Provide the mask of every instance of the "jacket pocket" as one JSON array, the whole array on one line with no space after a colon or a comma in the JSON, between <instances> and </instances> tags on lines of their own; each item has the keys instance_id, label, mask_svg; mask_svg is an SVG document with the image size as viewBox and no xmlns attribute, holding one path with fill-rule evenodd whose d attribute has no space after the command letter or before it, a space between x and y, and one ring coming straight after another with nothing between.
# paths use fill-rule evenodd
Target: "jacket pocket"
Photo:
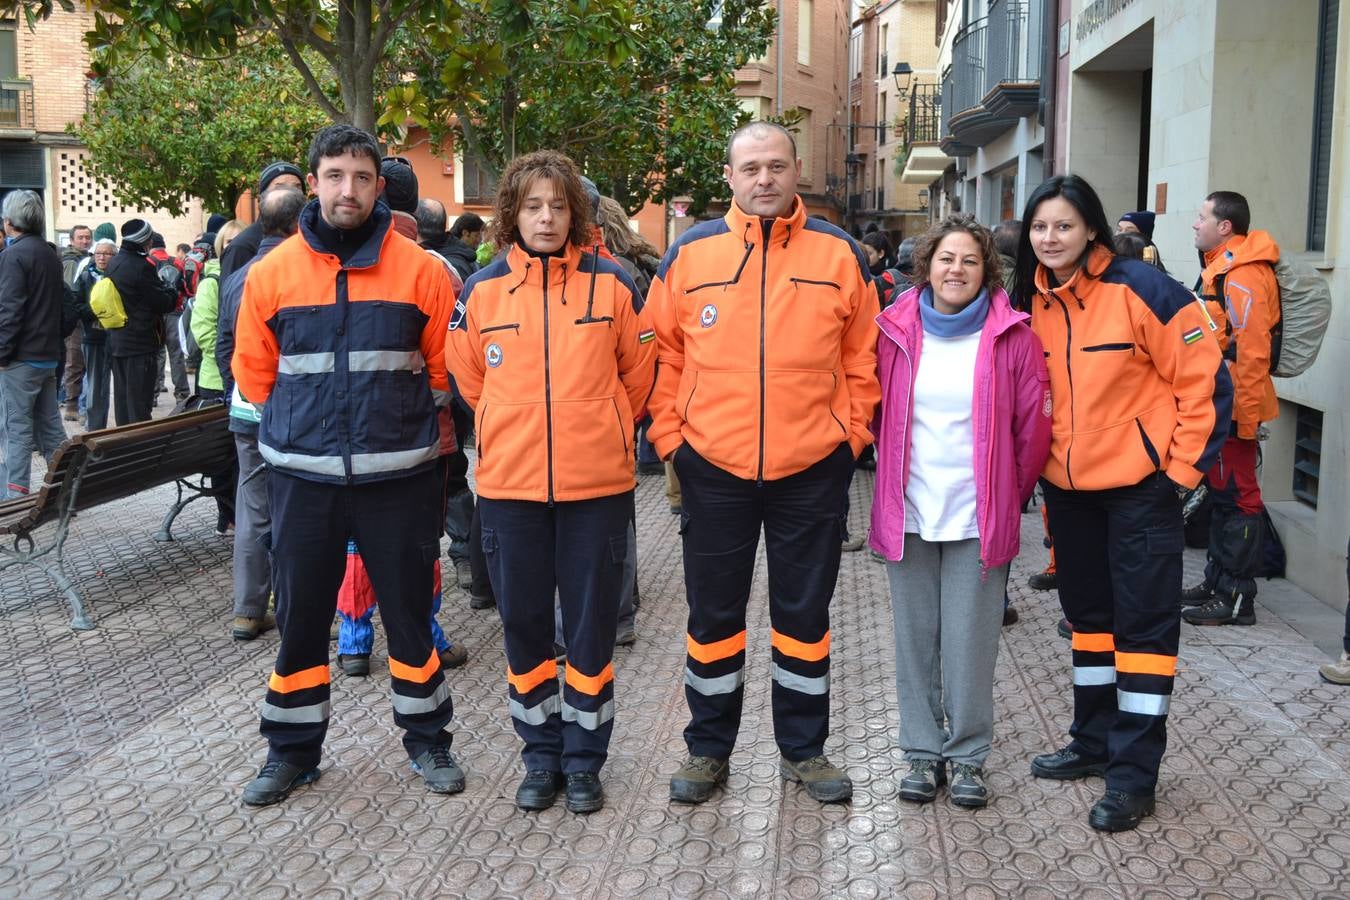
<instances>
[{"instance_id":1,"label":"jacket pocket","mask_svg":"<svg viewBox=\"0 0 1350 900\"><path fill-rule=\"evenodd\" d=\"M1081 352L1099 352L1126 351L1133 352L1136 345L1132 342L1112 342L1083 347Z\"/></svg>"},{"instance_id":2,"label":"jacket pocket","mask_svg":"<svg viewBox=\"0 0 1350 900\"><path fill-rule=\"evenodd\" d=\"M480 327L479 334L484 335L492 332L508 330L514 330L518 335L520 330L520 323L508 323L504 324L499 324L481 328Z\"/></svg>"},{"instance_id":3,"label":"jacket pocket","mask_svg":"<svg viewBox=\"0 0 1350 900\"><path fill-rule=\"evenodd\" d=\"M374 349L387 350L412 350L420 347L422 330L427 320L426 315L418 308L410 303L405 303L390 301L366 301L372 308L370 313L374 318L372 331L375 343Z\"/></svg>"},{"instance_id":4,"label":"jacket pocket","mask_svg":"<svg viewBox=\"0 0 1350 900\"><path fill-rule=\"evenodd\" d=\"M1160 457L1145 428L1141 420L1135 416L1135 422L1142 443L1145 451L1153 465L1155 470L1161 470L1162 466Z\"/></svg>"},{"instance_id":5,"label":"jacket pocket","mask_svg":"<svg viewBox=\"0 0 1350 900\"><path fill-rule=\"evenodd\" d=\"M611 402L618 425L620 442L626 459L631 458L631 440L624 426L623 419L617 400L611 397Z\"/></svg>"},{"instance_id":6,"label":"jacket pocket","mask_svg":"<svg viewBox=\"0 0 1350 900\"><path fill-rule=\"evenodd\" d=\"M625 429L620 405L614 396L596 398L553 401L553 454L555 496L559 499L576 499L580 496L596 496L625 490L632 478L631 443L631 421Z\"/></svg>"},{"instance_id":7,"label":"jacket pocket","mask_svg":"<svg viewBox=\"0 0 1350 900\"><path fill-rule=\"evenodd\" d=\"M479 408L476 422L474 427L476 452L478 461L481 463L485 458L486 441L485 436L488 408L488 404L482 403Z\"/></svg>"}]
</instances>

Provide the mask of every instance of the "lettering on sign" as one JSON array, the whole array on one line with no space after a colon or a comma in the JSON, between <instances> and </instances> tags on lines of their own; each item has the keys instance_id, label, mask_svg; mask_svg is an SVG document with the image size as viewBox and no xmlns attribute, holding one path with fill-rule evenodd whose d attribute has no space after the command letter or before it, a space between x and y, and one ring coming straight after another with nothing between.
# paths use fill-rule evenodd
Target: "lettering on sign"
<instances>
[{"instance_id":1,"label":"lettering on sign","mask_svg":"<svg viewBox=\"0 0 1350 900\"><path fill-rule=\"evenodd\" d=\"M1095 0L1084 7L1078 18L1075 31L1075 39L1080 42L1103 26L1109 20L1134 2L1134 0Z\"/></svg>"}]
</instances>

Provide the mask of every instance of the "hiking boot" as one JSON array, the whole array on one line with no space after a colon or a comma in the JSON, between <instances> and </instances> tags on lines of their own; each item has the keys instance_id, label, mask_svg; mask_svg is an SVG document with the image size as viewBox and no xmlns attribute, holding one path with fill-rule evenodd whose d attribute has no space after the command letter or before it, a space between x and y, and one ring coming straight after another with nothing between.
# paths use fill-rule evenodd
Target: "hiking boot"
<instances>
[{"instance_id":1,"label":"hiking boot","mask_svg":"<svg viewBox=\"0 0 1350 900\"><path fill-rule=\"evenodd\" d=\"M554 803L558 793L567 783L562 773L544 770L529 771L517 789L515 803L518 808L525 811L537 811L550 808Z\"/></svg>"},{"instance_id":2,"label":"hiking boot","mask_svg":"<svg viewBox=\"0 0 1350 900\"><path fill-rule=\"evenodd\" d=\"M1350 651L1343 651L1338 661L1325 664L1319 667L1319 674L1322 679L1330 683L1340 685L1350 685Z\"/></svg>"},{"instance_id":3,"label":"hiking boot","mask_svg":"<svg viewBox=\"0 0 1350 900\"><path fill-rule=\"evenodd\" d=\"M919 803L928 803L935 799L938 787L946 783L946 767L943 759L912 759L909 764L909 771L902 779L900 783L899 795L901 799Z\"/></svg>"},{"instance_id":4,"label":"hiking boot","mask_svg":"<svg viewBox=\"0 0 1350 900\"><path fill-rule=\"evenodd\" d=\"M237 641L249 641L253 640L263 633L274 628L276 624L274 614L265 612L261 617L250 617L236 616L233 621L232 628L232 638Z\"/></svg>"},{"instance_id":5,"label":"hiking boot","mask_svg":"<svg viewBox=\"0 0 1350 900\"><path fill-rule=\"evenodd\" d=\"M1066 746L1054 752L1035 756L1031 762L1030 771L1033 777L1057 780L1076 780L1091 776L1102 776L1106 772L1106 760L1097 760L1086 757Z\"/></svg>"},{"instance_id":6,"label":"hiking boot","mask_svg":"<svg viewBox=\"0 0 1350 900\"><path fill-rule=\"evenodd\" d=\"M1187 607L1203 605L1213 597L1213 591L1211 586L1203 582L1182 590L1180 606Z\"/></svg>"},{"instance_id":7,"label":"hiking boot","mask_svg":"<svg viewBox=\"0 0 1350 900\"><path fill-rule=\"evenodd\" d=\"M370 663L369 654L339 654L338 658L339 666L346 675L352 677L367 677L370 672Z\"/></svg>"},{"instance_id":8,"label":"hiking boot","mask_svg":"<svg viewBox=\"0 0 1350 900\"><path fill-rule=\"evenodd\" d=\"M1095 830L1109 832L1131 831L1139 825L1143 817L1154 814L1155 808L1155 799L1153 794L1143 795L1135 795L1116 790L1108 789L1103 796L1091 809L1088 818L1089 825Z\"/></svg>"},{"instance_id":9,"label":"hiking boot","mask_svg":"<svg viewBox=\"0 0 1350 900\"><path fill-rule=\"evenodd\" d=\"M469 607L476 610L492 608L496 605L495 599L490 592L484 593L475 592L471 587L468 592L469 594Z\"/></svg>"},{"instance_id":10,"label":"hiking boot","mask_svg":"<svg viewBox=\"0 0 1350 900\"><path fill-rule=\"evenodd\" d=\"M1250 598L1239 592L1232 602L1223 597L1215 596L1203 605L1187 607L1181 613L1183 619L1191 624L1201 626L1236 625L1250 626L1255 624L1254 609Z\"/></svg>"},{"instance_id":11,"label":"hiking boot","mask_svg":"<svg viewBox=\"0 0 1350 900\"><path fill-rule=\"evenodd\" d=\"M1043 591L1057 590L1058 584L1057 572L1043 571L1034 574L1030 576L1027 583L1032 590Z\"/></svg>"},{"instance_id":12,"label":"hiking boot","mask_svg":"<svg viewBox=\"0 0 1350 900\"><path fill-rule=\"evenodd\" d=\"M437 745L419 755L411 760L412 769L423 776L429 790L436 793L449 794L461 792L465 786L465 775L447 746Z\"/></svg>"},{"instance_id":13,"label":"hiking boot","mask_svg":"<svg viewBox=\"0 0 1350 900\"><path fill-rule=\"evenodd\" d=\"M709 799L717 786L726 782L729 774L729 764L727 760L704 756L691 756L672 777L670 783L670 800L678 802L696 804L702 803Z\"/></svg>"},{"instance_id":14,"label":"hiking boot","mask_svg":"<svg viewBox=\"0 0 1350 900\"><path fill-rule=\"evenodd\" d=\"M1065 640L1072 640L1072 626L1067 618L1061 618L1057 624L1056 629L1058 635Z\"/></svg>"},{"instance_id":15,"label":"hiking boot","mask_svg":"<svg viewBox=\"0 0 1350 900\"><path fill-rule=\"evenodd\" d=\"M269 760L262 768L257 776L244 789L242 799L246 805L263 806L277 803L285 799L294 788L317 781L321 773L317 766L308 768L277 760Z\"/></svg>"},{"instance_id":16,"label":"hiking boot","mask_svg":"<svg viewBox=\"0 0 1350 900\"><path fill-rule=\"evenodd\" d=\"M566 780L566 807L571 813L586 814L600 810L604 804L603 788L597 774L586 772L567 773Z\"/></svg>"},{"instance_id":17,"label":"hiking boot","mask_svg":"<svg viewBox=\"0 0 1350 900\"><path fill-rule=\"evenodd\" d=\"M457 668L465 664L468 658L467 650L463 645L452 643L448 648L438 651L438 656L443 669L450 669Z\"/></svg>"},{"instance_id":18,"label":"hiking boot","mask_svg":"<svg viewBox=\"0 0 1350 900\"><path fill-rule=\"evenodd\" d=\"M467 591L471 587L473 582L472 569L469 561L467 559L454 561L456 583L458 587Z\"/></svg>"},{"instance_id":19,"label":"hiking boot","mask_svg":"<svg viewBox=\"0 0 1350 900\"><path fill-rule=\"evenodd\" d=\"M981 767L965 764L954 764L949 789L949 795L953 804L967 808L982 808L987 805L989 796L984 780L984 773Z\"/></svg>"},{"instance_id":20,"label":"hiking boot","mask_svg":"<svg viewBox=\"0 0 1350 900\"><path fill-rule=\"evenodd\" d=\"M821 755L795 762L784 758L780 758L780 773L785 780L800 782L810 796L823 803L850 801L852 794L852 783L847 773L831 764L825 756Z\"/></svg>"}]
</instances>

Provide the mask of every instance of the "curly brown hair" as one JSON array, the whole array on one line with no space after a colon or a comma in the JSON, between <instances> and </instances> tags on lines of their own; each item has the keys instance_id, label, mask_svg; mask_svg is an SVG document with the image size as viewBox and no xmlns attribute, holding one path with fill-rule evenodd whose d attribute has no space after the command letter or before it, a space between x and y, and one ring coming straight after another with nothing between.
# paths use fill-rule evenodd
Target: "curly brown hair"
<instances>
[{"instance_id":1,"label":"curly brown hair","mask_svg":"<svg viewBox=\"0 0 1350 900\"><path fill-rule=\"evenodd\" d=\"M991 291L1002 282L1002 263L991 231L968 214L958 214L947 216L919 237L913 251L913 281L917 284L928 283L931 260L942 240L948 235L959 232L969 234L980 247L984 269L983 288Z\"/></svg>"},{"instance_id":2,"label":"curly brown hair","mask_svg":"<svg viewBox=\"0 0 1350 900\"><path fill-rule=\"evenodd\" d=\"M518 239L517 217L526 195L536 178L552 181L565 199L570 215L568 243L584 248L593 242L594 215L576 163L563 153L551 150L540 150L513 159L507 166L500 179L494 205L491 238L499 250L507 247Z\"/></svg>"}]
</instances>

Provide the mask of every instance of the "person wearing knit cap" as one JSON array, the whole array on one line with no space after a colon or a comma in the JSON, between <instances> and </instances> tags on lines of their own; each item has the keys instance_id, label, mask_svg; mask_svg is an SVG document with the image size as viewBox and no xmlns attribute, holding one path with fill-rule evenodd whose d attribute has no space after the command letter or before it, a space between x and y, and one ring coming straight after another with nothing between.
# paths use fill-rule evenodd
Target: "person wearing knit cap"
<instances>
[{"instance_id":1,"label":"person wearing knit cap","mask_svg":"<svg viewBox=\"0 0 1350 900\"><path fill-rule=\"evenodd\" d=\"M220 257L220 277L222 281L257 255L263 236L261 225L255 221L238 234ZM263 195L272 190L287 187L305 191L302 171L294 164L283 161L273 161L263 168L260 174L256 197L260 202Z\"/></svg>"},{"instance_id":2,"label":"person wearing knit cap","mask_svg":"<svg viewBox=\"0 0 1350 900\"><path fill-rule=\"evenodd\" d=\"M209 217L204 232L213 234L218 233L220 229L226 222L230 221L230 217L220 213L212 213Z\"/></svg>"},{"instance_id":3,"label":"person wearing knit cap","mask_svg":"<svg viewBox=\"0 0 1350 900\"><path fill-rule=\"evenodd\" d=\"M177 302L177 269L171 265L161 268L166 270L163 277L148 261L148 250L153 231L149 223L141 219L131 219L122 225L122 247L108 264L105 274L117 288L127 315L127 322L123 327L108 331L108 351L112 359L114 408L116 424L123 425L150 419L155 383L155 360L161 341L162 316L172 310Z\"/></svg>"},{"instance_id":4,"label":"person wearing knit cap","mask_svg":"<svg viewBox=\"0 0 1350 900\"><path fill-rule=\"evenodd\" d=\"M115 226L111 223L104 222L97 226L94 230L94 241L109 240L116 244L117 238L117 234Z\"/></svg>"},{"instance_id":5,"label":"person wearing knit cap","mask_svg":"<svg viewBox=\"0 0 1350 900\"><path fill-rule=\"evenodd\" d=\"M380 163L380 174L384 181L384 190L380 197L388 206L393 214L393 227L399 233L413 241L417 242L417 230L416 215L419 198L418 194L419 188L418 181L415 173L407 161L399 157L386 157Z\"/></svg>"},{"instance_id":6,"label":"person wearing knit cap","mask_svg":"<svg viewBox=\"0 0 1350 900\"><path fill-rule=\"evenodd\" d=\"M1117 234L1124 233L1137 233L1144 239L1147 245L1144 249L1143 260L1153 265L1163 272L1167 271L1162 261L1160 252L1153 241L1156 213L1146 210L1126 212L1121 216L1117 226Z\"/></svg>"}]
</instances>

